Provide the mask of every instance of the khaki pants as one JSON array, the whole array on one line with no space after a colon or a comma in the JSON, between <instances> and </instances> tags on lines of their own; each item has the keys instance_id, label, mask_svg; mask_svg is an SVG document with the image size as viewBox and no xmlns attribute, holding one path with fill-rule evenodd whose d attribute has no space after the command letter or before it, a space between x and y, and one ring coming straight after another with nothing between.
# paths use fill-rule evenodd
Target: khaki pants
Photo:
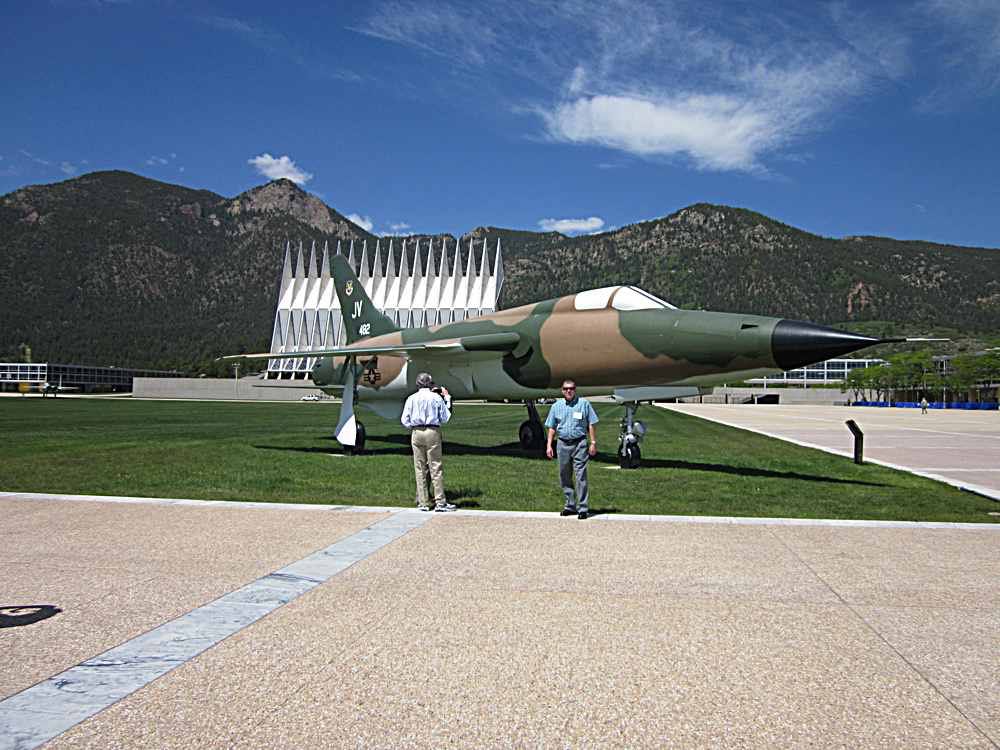
<instances>
[{"instance_id":1,"label":"khaki pants","mask_svg":"<svg viewBox=\"0 0 1000 750\"><path fill-rule=\"evenodd\" d=\"M442 459L442 440L439 428L433 427L413 429L411 435L411 445L413 453L417 493L417 504L421 507L429 505L427 491L426 475L429 470L434 492L435 505L440 507L446 504L443 482Z\"/></svg>"}]
</instances>

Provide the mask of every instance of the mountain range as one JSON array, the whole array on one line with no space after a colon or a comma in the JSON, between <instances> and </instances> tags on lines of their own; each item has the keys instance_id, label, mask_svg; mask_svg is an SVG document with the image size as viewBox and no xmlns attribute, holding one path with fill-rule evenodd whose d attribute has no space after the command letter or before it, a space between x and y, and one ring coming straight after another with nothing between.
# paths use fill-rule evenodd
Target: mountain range
<instances>
[{"instance_id":1,"label":"mountain range","mask_svg":"<svg viewBox=\"0 0 1000 750\"><path fill-rule=\"evenodd\" d=\"M201 370L222 353L266 350L270 340L285 243L368 242L371 248L378 239L287 179L273 181L232 198L157 181L122 171L95 172L56 184L30 186L0 197L0 360L14 360L22 343L30 345L34 361ZM663 217L595 235L573 236L481 226L458 238L446 234L420 235L450 242L501 244L506 278L499 305L506 307L611 284L635 284L678 306L789 317L881 334L925 334L942 330L978 344L1000 334L1000 250L873 237L825 238L791 227L750 210L701 203Z\"/></svg>"}]
</instances>

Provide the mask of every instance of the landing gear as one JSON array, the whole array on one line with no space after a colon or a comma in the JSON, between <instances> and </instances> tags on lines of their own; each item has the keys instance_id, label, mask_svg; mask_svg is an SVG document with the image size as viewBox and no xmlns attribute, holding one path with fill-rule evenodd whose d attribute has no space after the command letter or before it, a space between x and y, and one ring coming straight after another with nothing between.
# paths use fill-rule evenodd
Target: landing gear
<instances>
[{"instance_id":1,"label":"landing gear","mask_svg":"<svg viewBox=\"0 0 1000 750\"><path fill-rule=\"evenodd\" d=\"M345 453L349 455L357 455L363 453L366 439L366 430L362 422L356 422L356 429L355 446L344 446Z\"/></svg>"},{"instance_id":2,"label":"landing gear","mask_svg":"<svg viewBox=\"0 0 1000 750\"><path fill-rule=\"evenodd\" d=\"M619 464L622 469L634 469L639 467L641 463L641 452L639 444L645 433L644 423L634 419L638 406L638 402L629 402L625 405L625 414L620 424L620 433L618 450Z\"/></svg>"},{"instance_id":3,"label":"landing gear","mask_svg":"<svg viewBox=\"0 0 1000 750\"><path fill-rule=\"evenodd\" d=\"M518 432L518 438L522 449L526 451L534 451L540 449L544 442L544 432L542 424L533 400L527 400L525 404L528 410L529 419L521 423Z\"/></svg>"}]
</instances>

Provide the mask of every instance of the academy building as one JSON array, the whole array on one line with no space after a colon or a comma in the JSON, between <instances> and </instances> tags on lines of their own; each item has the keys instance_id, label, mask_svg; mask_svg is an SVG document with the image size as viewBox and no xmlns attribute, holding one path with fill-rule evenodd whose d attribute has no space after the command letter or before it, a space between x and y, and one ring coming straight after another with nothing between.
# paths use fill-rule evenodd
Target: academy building
<instances>
[{"instance_id":1,"label":"academy building","mask_svg":"<svg viewBox=\"0 0 1000 750\"><path fill-rule=\"evenodd\" d=\"M52 386L62 386L82 393L99 392L132 392L134 377L176 378L185 375L177 371L169 371L116 367L102 367L82 365L51 363L0 363L0 391L13 391L24 390L23 384L31 389L48 384Z\"/></svg>"},{"instance_id":2,"label":"academy building","mask_svg":"<svg viewBox=\"0 0 1000 750\"><path fill-rule=\"evenodd\" d=\"M418 240L409 250L404 239L398 257L391 238L385 256L378 240L371 256L365 241L357 258L353 240L349 246L347 259L374 305L402 328L440 325L495 312L504 277L499 238L491 258L485 238L478 249L470 240L464 259L460 246L449 249L445 240L438 249L429 239L424 248ZM339 300L329 270L329 247L325 243L318 268L316 245L312 244L306 263L303 245L299 244L293 272L291 243L287 243L273 329L270 352L277 353L332 348L346 343ZM316 360L311 358L269 360L265 379L307 379ZM342 255L342 246L338 241L336 254Z\"/></svg>"}]
</instances>

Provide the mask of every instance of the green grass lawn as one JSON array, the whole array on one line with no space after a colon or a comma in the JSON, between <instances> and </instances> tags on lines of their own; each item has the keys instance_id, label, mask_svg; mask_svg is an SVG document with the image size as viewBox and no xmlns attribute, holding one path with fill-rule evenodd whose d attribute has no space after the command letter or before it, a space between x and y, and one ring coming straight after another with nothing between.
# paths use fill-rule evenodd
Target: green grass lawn
<instances>
[{"instance_id":1,"label":"green grass lawn","mask_svg":"<svg viewBox=\"0 0 1000 750\"><path fill-rule=\"evenodd\" d=\"M414 481L408 434L400 425L359 410L368 431L367 453L345 457L331 434L340 407L329 403L250 403L143 401L127 399L1 398L0 433L5 437L0 462L0 490L248 501L411 506L414 500ZM621 408L600 403L599 452L590 469L592 509L598 512L904 520L997 522L995 502L928 480L874 465L856 466L848 459L647 406L639 411L649 430L643 445L643 468L630 471L618 470L615 452ZM562 506L555 462L523 454L514 439L526 411L521 406L458 405L452 421L445 428L445 482L449 498L464 508L555 511Z\"/></svg>"}]
</instances>

